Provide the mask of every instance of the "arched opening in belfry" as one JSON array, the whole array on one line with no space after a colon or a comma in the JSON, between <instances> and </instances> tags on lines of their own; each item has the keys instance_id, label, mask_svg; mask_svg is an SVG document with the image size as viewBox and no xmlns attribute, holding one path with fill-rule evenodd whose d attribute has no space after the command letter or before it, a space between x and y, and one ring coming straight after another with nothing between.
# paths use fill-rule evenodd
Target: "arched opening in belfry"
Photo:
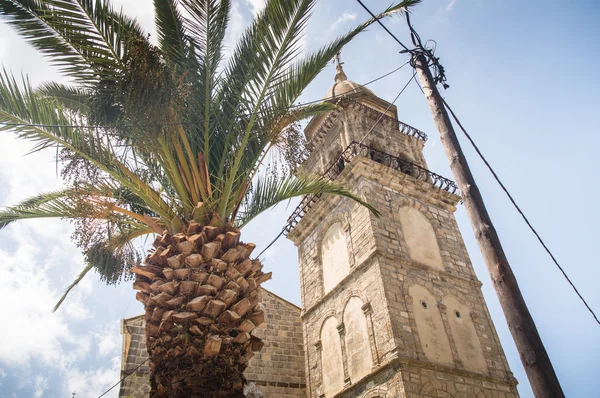
<instances>
[{"instance_id":1,"label":"arched opening in belfry","mask_svg":"<svg viewBox=\"0 0 600 398\"><path fill-rule=\"evenodd\" d=\"M420 211L408 206L406 206L399 209L398 215L404 236L409 255L416 262L438 269L443 270L444 268L436 235L434 230L428 219Z\"/></svg>"},{"instance_id":2,"label":"arched opening in belfry","mask_svg":"<svg viewBox=\"0 0 600 398\"><path fill-rule=\"evenodd\" d=\"M487 373L487 362L472 318L470 309L455 296L451 295L444 297L442 303L446 306L447 318L458 355L466 370L481 373Z\"/></svg>"},{"instance_id":3,"label":"arched opening in belfry","mask_svg":"<svg viewBox=\"0 0 600 398\"><path fill-rule=\"evenodd\" d=\"M321 330L320 339L322 348L321 352L322 384L325 397L327 398L332 396L344 388L344 374L340 335L338 329L338 322L334 316L331 316L324 321Z\"/></svg>"},{"instance_id":4,"label":"arched opening in belfry","mask_svg":"<svg viewBox=\"0 0 600 398\"><path fill-rule=\"evenodd\" d=\"M354 383L366 376L371 372L373 365L372 350L369 339L367 319L365 314L362 308L364 304L362 300L358 297L354 296L349 299L344 309L343 318L345 333L348 368L350 379Z\"/></svg>"},{"instance_id":5,"label":"arched opening in belfry","mask_svg":"<svg viewBox=\"0 0 600 398\"><path fill-rule=\"evenodd\" d=\"M421 350L429 361L435 363L449 366L453 366L453 358L447 333L437 303L436 299L432 292L423 286L418 284L414 284L409 287L408 292L412 300L412 310L417 329L417 333L421 344Z\"/></svg>"},{"instance_id":6,"label":"arched opening in belfry","mask_svg":"<svg viewBox=\"0 0 600 398\"><path fill-rule=\"evenodd\" d=\"M324 292L326 293L335 287L342 279L349 274L350 267L348 247L346 241L346 235L342 226L341 222L335 222L329 227L324 236L322 242L322 262L323 282Z\"/></svg>"}]
</instances>

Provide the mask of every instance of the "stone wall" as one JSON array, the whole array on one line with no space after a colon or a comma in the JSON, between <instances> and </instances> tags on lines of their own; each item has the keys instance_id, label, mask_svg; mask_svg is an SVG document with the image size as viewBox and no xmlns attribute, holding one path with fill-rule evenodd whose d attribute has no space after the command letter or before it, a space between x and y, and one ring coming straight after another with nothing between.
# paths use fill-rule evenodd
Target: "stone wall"
<instances>
[{"instance_id":1,"label":"stone wall","mask_svg":"<svg viewBox=\"0 0 600 398\"><path fill-rule=\"evenodd\" d=\"M145 324L143 315L122 320L121 325L121 333L123 337L123 344L121 370L121 378L129 375L121 384L119 392L119 397L125 397L130 396L134 398L143 397L147 397L150 390L148 379L149 370L148 357L145 340Z\"/></svg>"},{"instance_id":2,"label":"stone wall","mask_svg":"<svg viewBox=\"0 0 600 398\"><path fill-rule=\"evenodd\" d=\"M266 323L255 330L254 334L263 339L264 347L250 361L245 373L247 380L254 383L263 393L266 398L284 398L305 397L305 390L304 351L302 329L300 318L300 308L290 303L265 289L261 289L261 302L265 308L266 314ZM148 379L149 369L147 363L131 374L134 370L148 358L145 343L144 323L143 316L122 320L123 345L121 378L131 373L123 382L118 397L130 396L134 398L148 397L149 389L149 383Z\"/></svg>"},{"instance_id":3,"label":"stone wall","mask_svg":"<svg viewBox=\"0 0 600 398\"><path fill-rule=\"evenodd\" d=\"M304 350L302 328L300 317L300 308L290 303L278 296L262 288L261 302L265 307L266 315L266 323L256 330L254 334L262 339L265 344L262 350L252 358L245 373L246 378L257 385L267 398L292 397L304 397L306 384L304 366Z\"/></svg>"}]
</instances>

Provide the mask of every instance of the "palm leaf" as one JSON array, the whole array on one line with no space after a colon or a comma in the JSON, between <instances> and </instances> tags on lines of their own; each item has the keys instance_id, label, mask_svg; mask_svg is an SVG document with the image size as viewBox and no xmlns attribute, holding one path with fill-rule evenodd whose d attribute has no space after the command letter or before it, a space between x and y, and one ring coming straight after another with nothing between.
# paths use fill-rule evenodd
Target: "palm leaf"
<instances>
[{"instance_id":1,"label":"palm leaf","mask_svg":"<svg viewBox=\"0 0 600 398\"><path fill-rule=\"evenodd\" d=\"M154 0L155 16L155 24L159 41L159 45L164 54L176 65L183 67L186 59L187 48L184 21L180 11L177 6L178 2L174 0Z\"/></svg>"},{"instance_id":2,"label":"palm leaf","mask_svg":"<svg viewBox=\"0 0 600 398\"><path fill-rule=\"evenodd\" d=\"M315 194L328 194L337 195L349 198L357 202L366 207L378 217L380 214L377 209L353 194L338 183L331 182L312 176L304 176L294 177L292 176L280 177L270 174L266 176L259 176L252 189L248 191L246 202L235 223L240 227L244 226L250 221L263 212L281 202L299 196Z\"/></svg>"},{"instance_id":3,"label":"palm leaf","mask_svg":"<svg viewBox=\"0 0 600 398\"><path fill-rule=\"evenodd\" d=\"M67 110L76 115L85 115L89 111L90 101L92 94L86 89L75 86L71 86L56 82L46 82L37 88L37 93L44 97L48 97L50 101L56 101Z\"/></svg>"},{"instance_id":4,"label":"palm leaf","mask_svg":"<svg viewBox=\"0 0 600 398\"><path fill-rule=\"evenodd\" d=\"M86 265L71 284L66 288L64 293L54 307L53 312L57 310L64 301L68 295L87 274L90 270L95 269L100 275L102 280L110 284L116 283L131 266L131 262L139 263L140 259L130 245L135 239L153 232L149 227L138 225L140 226L129 227L127 231L112 237L87 249L84 254Z\"/></svg>"},{"instance_id":5,"label":"palm leaf","mask_svg":"<svg viewBox=\"0 0 600 398\"><path fill-rule=\"evenodd\" d=\"M49 147L56 146L67 149L89 161L122 185L133 192L168 223L173 217L173 212L171 208L151 186L140 178L139 174L133 171L122 161L123 157L118 155L111 144L109 137L101 137L99 129L74 128L80 120L67 114L59 103L49 98L40 96L31 87L28 81L24 79L21 87L17 84L16 79L5 71L0 77L0 131L14 130L19 138L27 139L36 143L33 151L38 151Z\"/></svg>"},{"instance_id":6,"label":"palm leaf","mask_svg":"<svg viewBox=\"0 0 600 398\"><path fill-rule=\"evenodd\" d=\"M234 54L232 62L226 70L224 79L225 103L236 103L236 108L245 110L249 114L242 135L231 140L239 143L233 151L223 152L223 156L229 156L234 158L221 164L227 163L231 164L226 177L222 201L219 210L222 218L226 219L226 212L235 183L243 180L253 171L241 167L242 159L248 154L247 147L255 130L254 126L260 118L262 110L268 105L275 106L275 109L288 109L307 86L337 52L354 37L376 21L372 18L321 50L314 53L305 61L301 61L294 66L293 61L298 52L298 44L315 2L308 0L296 0L294 1L270 1L252 26L247 30ZM380 19L404 10L409 6L416 4L419 0L406 0L387 9L376 17ZM226 98L230 96L241 98L237 101ZM271 104L265 103L266 98L274 100ZM237 133L236 129L231 129L232 134ZM245 78L237 77L241 72Z\"/></svg>"},{"instance_id":7,"label":"palm leaf","mask_svg":"<svg viewBox=\"0 0 600 398\"><path fill-rule=\"evenodd\" d=\"M45 55L65 73L77 79L84 85L99 79L116 80L124 67L124 61L134 40L145 40L142 30L134 20L114 11L106 0L0 0L0 14L8 18L10 23L25 38Z\"/></svg>"}]
</instances>

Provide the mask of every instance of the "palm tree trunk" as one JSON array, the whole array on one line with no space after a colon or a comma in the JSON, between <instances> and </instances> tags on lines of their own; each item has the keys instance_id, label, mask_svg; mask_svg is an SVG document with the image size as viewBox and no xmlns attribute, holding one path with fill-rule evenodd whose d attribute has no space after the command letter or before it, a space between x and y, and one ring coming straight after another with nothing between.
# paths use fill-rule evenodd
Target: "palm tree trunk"
<instances>
[{"instance_id":1,"label":"palm tree trunk","mask_svg":"<svg viewBox=\"0 0 600 398\"><path fill-rule=\"evenodd\" d=\"M146 339L150 362L151 397L243 397L243 388L246 382L243 373L254 352L262 348L263 342L251 334L252 330L264 322L264 311L259 303L259 285L271 277L271 273L264 274L259 260L250 260L250 254L256 245L239 243L240 232L212 226L202 226L192 221L186 228L186 232L173 235L166 233L157 237L154 243L155 250L146 258L144 266L135 267L131 270L136 274L134 289L139 290L135 297L145 305Z\"/></svg>"}]
</instances>

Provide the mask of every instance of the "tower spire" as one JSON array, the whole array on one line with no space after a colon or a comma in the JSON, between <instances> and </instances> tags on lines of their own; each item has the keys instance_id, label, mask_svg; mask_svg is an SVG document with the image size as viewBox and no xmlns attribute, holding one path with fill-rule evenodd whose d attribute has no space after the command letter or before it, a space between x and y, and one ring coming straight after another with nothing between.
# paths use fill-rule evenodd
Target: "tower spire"
<instances>
[{"instance_id":1,"label":"tower spire","mask_svg":"<svg viewBox=\"0 0 600 398\"><path fill-rule=\"evenodd\" d=\"M343 70L342 65L344 64L341 60L341 52L338 52L335 56L334 61L336 65L336 73L334 79L335 82L338 83L347 80L347 77Z\"/></svg>"}]
</instances>

